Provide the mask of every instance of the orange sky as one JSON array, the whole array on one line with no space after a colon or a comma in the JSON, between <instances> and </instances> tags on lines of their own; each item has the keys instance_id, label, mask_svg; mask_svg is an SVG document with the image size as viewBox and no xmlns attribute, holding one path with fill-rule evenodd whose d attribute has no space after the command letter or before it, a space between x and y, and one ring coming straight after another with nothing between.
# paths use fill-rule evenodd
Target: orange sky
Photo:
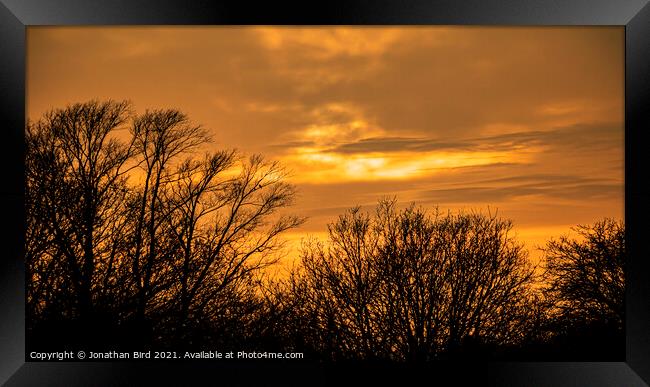
<instances>
[{"instance_id":1,"label":"orange sky","mask_svg":"<svg viewBox=\"0 0 650 387\"><path fill-rule=\"evenodd\" d=\"M212 131L215 141L211 148L237 148L246 153L258 152L287 166L300 193L292 212L310 217L303 227L289 236L295 240L308 233L322 236L326 224L352 205L373 206L382 195L396 195L403 204L413 201L427 207L438 205L443 209L491 209L514 221L517 234L531 249L553 236L568 232L571 225L590 223L605 216L623 219L624 199L624 31L622 27L424 27L286 28L264 27L27 27L27 115L35 120L49 109L95 98L130 99L138 112L151 108L178 108Z\"/></svg>"}]
</instances>

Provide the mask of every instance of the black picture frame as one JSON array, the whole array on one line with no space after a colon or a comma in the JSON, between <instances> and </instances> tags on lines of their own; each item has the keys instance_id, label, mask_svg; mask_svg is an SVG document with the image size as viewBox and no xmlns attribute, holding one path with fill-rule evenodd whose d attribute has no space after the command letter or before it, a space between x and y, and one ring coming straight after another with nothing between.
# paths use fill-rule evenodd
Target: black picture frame
<instances>
[{"instance_id":1,"label":"black picture frame","mask_svg":"<svg viewBox=\"0 0 650 387\"><path fill-rule=\"evenodd\" d=\"M25 49L26 27L38 25L170 25L253 24L276 25L395 25L432 24L455 25L612 25L625 26L625 219L629 255L626 262L627 283L626 296L626 362L512 362L508 363L433 365L425 370L432 385L440 374L454 378L454 384L472 379L488 385L569 386L642 386L650 384L650 245L644 239L650 217L650 190L645 182L649 153L643 140L645 131L650 130L649 110L650 78L650 6L647 0L612 1L604 0L539 1L531 0L412 1L402 2L352 0L326 3L222 2L159 0L113 0L0 0L0 111L2 135L0 158L4 176L0 185L2 230L0 234L2 250L0 278L0 382L10 386L39 385L137 385L156 384L193 385L203 378L217 384L224 375L238 378L240 382L257 380L265 383L304 384L327 381L334 373L325 366L309 363L282 364L252 363L228 365L212 362L182 363L77 363L25 362L25 274L22 253L24 237L24 193ZM388 370L403 379L418 373L400 366L369 368L365 365L341 365L337 369L345 369L361 380L381 376Z\"/></svg>"}]
</instances>

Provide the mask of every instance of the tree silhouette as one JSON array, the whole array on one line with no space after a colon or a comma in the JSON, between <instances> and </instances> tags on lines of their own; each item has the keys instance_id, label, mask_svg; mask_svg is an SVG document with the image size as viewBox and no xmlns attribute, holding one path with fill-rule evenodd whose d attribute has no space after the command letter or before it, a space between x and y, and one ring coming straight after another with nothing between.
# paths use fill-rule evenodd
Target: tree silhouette
<instances>
[{"instance_id":1,"label":"tree silhouette","mask_svg":"<svg viewBox=\"0 0 650 387\"><path fill-rule=\"evenodd\" d=\"M547 304L548 316L546 324L547 336L551 336L558 346L571 347L571 354L583 355L593 357L595 353L609 356L622 355L623 343L625 276L624 271L625 253L625 228L622 222L607 218L590 225L581 225L572 229L578 234L576 238L565 235L556 240L549 240L544 249L545 256L543 293Z\"/></svg>"},{"instance_id":2,"label":"tree silhouette","mask_svg":"<svg viewBox=\"0 0 650 387\"><path fill-rule=\"evenodd\" d=\"M472 345L507 344L519 341L523 336L521 320L526 317L526 306L533 278L533 268L527 263L525 250L510 236L511 224L494 216L477 214L432 214L413 206L398 212L395 200L382 200L373 216L361 212L359 208L353 208L329 226L329 246L312 240L303 246L302 265L289 282L290 293L301 300L296 311L304 325L304 336L317 351L332 359L349 358L373 359L380 358L415 361L457 355Z\"/></svg>"},{"instance_id":3,"label":"tree silhouette","mask_svg":"<svg viewBox=\"0 0 650 387\"><path fill-rule=\"evenodd\" d=\"M623 223L610 219L604 219L591 226L579 226L573 229L581 239L572 239L567 236L561 236L559 240L550 240L544 249L546 261L547 292L561 316L582 316L586 319L609 320L621 328L624 320L624 302L625 282L624 271L625 249L625 231Z\"/></svg>"},{"instance_id":4,"label":"tree silhouette","mask_svg":"<svg viewBox=\"0 0 650 387\"><path fill-rule=\"evenodd\" d=\"M175 273L175 296L169 300L175 301L179 326L210 321L223 323L227 319L232 322L242 323L251 315L250 311L243 316L236 312L238 302L248 299L247 308L255 304L254 274L277 260L276 252L283 246L278 237L281 233L300 224L303 219L293 216L278 216L271 223L267 219L279 208L289 205L294 194L293 187L283 182L285 173L277 163L267 163L259 156L253 156L241 164L241 170L238 176L222 181L215 180L221 160L213 158L197 165L183 164L181 176L172 192L173 198L167 199L176 208L171 229L181 250L180 259L174 266L181 269ZM228 154L221 157L228 160L232 155Z\"/></svg>"},{"instance_id":5,"label":"tree silhouette","mask_svg":"<svg viewBox=\"0 0 650 387\"><path fill-rule=\"evenodd\" d=\"M135 221L132 236L132 248L129 253L136 295L136 321L143 323L150 307L155 314L155 307L161 307L163 303L151 305L151 301L171 287L171 278L165 274L169 273L175 251L168 220L174 208L164 199L169 186L177 177L173 169L173 163L187 152L192 151L207 140L204 130L197 126L192 126L185 115L173 110L160 110L145 113L134 120L131 130L134 147L137 153L139 167L144 176L142 184L135 191L131 201ZM228 160L222 160L219 154L214 158L223 162L225 168Z\"/></svg>"},{"instance_id":6,"label":"tree silhouette","mask_svg":"<svg viewBox=\"0 0 650 387\"><path fill-rule=\"evenodd\" d=\"M259 305L253 274L274 261L283 243L279 238L283 232L300 224L303 218L277 215L278 210L291 204L296 190L284 181L286 174L279 164L265 161L259 154L245 158L230 150L207 154L202 159L191 155L210 139L200 126L192 125L187 116L175 110L148 111L138 116L133 115L127 102L91 101L54 110L26 128L26 208L27 216L26 249L28 325L34 337L52 341L85 343L104 339L108 344L117 340L133 345L163 341L182 340L206 321L211 327L226 326ZM105 335L97 334L106 328Z\"/></svg>"},{"instance_id":7,"label":"tree silhouette","mask_svg":"<svg viewBox=\"0 0 650 387\"><path fill-rule=\"evenodd\" d=\"M84 319L92 313L93 295L96 286L111 274L111 265L107 263L116 259L116 248L121 242L124 220L121 214L125 197L125 163L131 154L129 148L108 135L126 122L129 104L109 102L103 103L91 102L86 104L76 104L67 109L50 112L39 122L27 127L26 190L26 203L28 223L27 238L27 265L33 280L28 282L36 287L50 287L39 291L33 288L28 292L34 311L53 304L42 301L41 297L64 297L68 306L61 312Z\"/></svg>"}]
</instances>

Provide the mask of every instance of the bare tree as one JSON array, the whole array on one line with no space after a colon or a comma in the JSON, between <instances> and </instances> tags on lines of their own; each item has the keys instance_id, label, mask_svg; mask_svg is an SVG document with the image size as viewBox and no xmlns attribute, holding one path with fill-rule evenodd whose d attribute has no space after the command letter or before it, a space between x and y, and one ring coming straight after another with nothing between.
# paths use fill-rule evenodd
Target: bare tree
<instances>
[{"instance_id":1,"label":"bare tree","mask_svg":"<svg viewBox=\"0 0 650 387\"><path fill-rule=\"evenodd\" d=\"M27 126L26 243L28 310L30 321L44 321L82 319L92 334L89 317L101 312L94 321L119 326L126 334L124 341L155 342L154 333L164 342L174 335L182 339L189 330L207 327L215 337L217 328L252 319L260 300L256 272L275 262L283 244L281 233L302 223L302 218L281 214L280 210L292 204L295 188L286 182L286 172L278 163L265 161L259 154L245 159L232 149L198 157L194 155L209 139L204 129L191 123L187 116L177 110L155 110L133 117L127 103L91 101L52 111L38 121ZM94 331L96 337L106 336Z\"/></svg>"},{"instance_id":2,"label":"bare tree","mask_svg":"<svg viewBox=\"0 0 650 387\"><path fill-rule=\"evenodd\" d=\"M608 322L619 329L623 328L625 281L624 269L625 253L625 228L622 222L607 218L590 225L580 225L572 230L577 233L577 238L572 238L567 235L562 236L558 239L549 241L543 250L545 254L545 274L547 286L544 290L553 307L555 312L560 318Z\"/></svg>"},{"instance_id":3,"label":"bare tree","mask_svg":"<svg viewBox=\"0 0 650 387\"><path fill-rule=\"evenodd\" d=\"M200 126L192 125L183 113L173 110L153 110L135 118L131 130L134 146L137 153L137 165L142 175L140 184L135 188L131 201L131 210L135 220L131 234L132 242L129 254L131 260L134 289L137 295L135 303L136 319L141 322L145 319L150 302L170 286L169 274L172 256L168 250L174 247L173 241L170 237L170 230L167 226L172 212L172 207L164 200L166 191L171 183L176 179L174 172L175 165L184 154L194 150L200 145L208 140L206 133Z\"/></svg>"},{"instance_id":4,"label":"bare tree","mask_svg":"<svg viewBox=\"0 0 650 387\"><path fill-rule=\"evenodd\" d=\"M71 316L83 318L91 314L99 295L96 290L106 278L110 277L117 257L124 220L121 216L126 189L125 184L125 163L132 153L130 147L111 136L112 132L122 126L128 118L128 103L108 101L103 103L93 101L83 104L77 104L47 113L43 119L27 126L27 207L28 227L27 234L28 270L35 286L51 285L50 290L30 292L31 302L39 308L43 307L43 300L37 300L40 295L67 290L73 292L73 299L66 312Z\"/></svg>"},{"instance_id":5,"label":"bare tree","mask_svg":"<svg viewBox=\"0 0 650 387\"><path fill-rule=\"evenodd\" d=\"M357 207L340 216L338 221L328 226L331 245L326 245L315 240L307 241L302 248L302 269L305 273L297 273L295 279L299 280L294 289L304 294L308 317L316 327L312 332L318 335L315 340L321 351L335 358L355 356L366 358L376 357L378 350L378 336L374 334L376 321L372 316L375 312L375 292L379 284L377 260L378 237L373 231L370 217Z\"/></svg>"},{"instance_id":6,"label":"bare tree","mask_svg":"<svg viewBox=\"0 0 650 387\"><path fill-rule=\"evenodd\" d=\"M180 326L191 323L197 324L202 321L213 321L243 317L234 312L233 302L253 298L251 293L253 273L276 262L283 243L278 237L281 233L302 223L304 219L293 216L282 216L275 214L279 209L290 204L295 192L293 187L284 182L285 173L278 163L266 163L262 157L256 155L236 163L234 152L223 152L207 158L203 163L186 163L180 168L179 177L167 200L174 208L172 230L182 250L181 261L174 266L179 269L174 275L175 286L172 299L176 301ZM218 180L218 174L234 164L240 171L237 175Z\"/></svg>"},{"instance_id":7,"label":"bare tree","mask_svg":"<svg viewBox=\"0 0 650 387\"><path fill-rule=\"evenodd\" d=\"M329 226L329 245L314 242L304 245L301 266L288 285L294 295L304 300L297 308L297 313L312 325L303 332L313 335L311 344L330 357L372 358L377 357L404 360L430 360L442 354L454 353L471 341L478 343L510 344L523 338L519 322L525 318L526 302L531 293L534 269L527 261L526 253L510 234L511 224L492 215L431 213L413 206L398 212L395 200L382 200L373 216L361 213L359 208L352 209Z\"/></svg>"}]
</instances>

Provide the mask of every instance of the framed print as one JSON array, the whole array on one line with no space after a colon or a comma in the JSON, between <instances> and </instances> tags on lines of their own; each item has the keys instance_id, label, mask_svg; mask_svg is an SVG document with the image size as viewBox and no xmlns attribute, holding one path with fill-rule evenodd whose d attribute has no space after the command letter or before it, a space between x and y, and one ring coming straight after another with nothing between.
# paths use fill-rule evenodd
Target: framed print
<instances>
[{"instance_id":1,"label":"framed print","mask_svg":"<svg viewBox=\"0 0 650 387\"><path fill-rule=\"evenodd\" d=\"M647 385L650 381L650 290L646 235L650 193L644 183L647 154L643 140L648 121L650 8L646 1L496 2L360 2L254 7L234 3L25 1L3 0L0 6L4 141L2 319L0 326L0 381L9 385L194 385L207 378L213 382L305 384L428 379L475 385Z\"/></svg>"}]
</instances>

